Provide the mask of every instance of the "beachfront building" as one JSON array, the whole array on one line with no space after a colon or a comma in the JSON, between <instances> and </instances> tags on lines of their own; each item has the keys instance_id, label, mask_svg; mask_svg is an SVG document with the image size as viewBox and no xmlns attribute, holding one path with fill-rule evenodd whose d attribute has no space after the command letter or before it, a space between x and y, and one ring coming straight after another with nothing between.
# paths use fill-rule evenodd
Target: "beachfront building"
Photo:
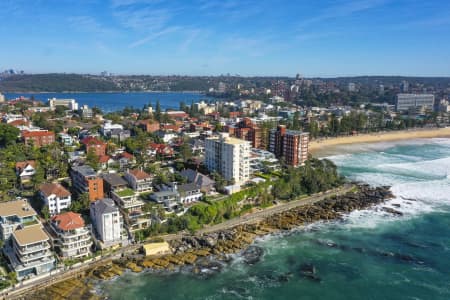
<instances>
[{"instance_id":1,"label":"beachfront building","mask_svg":"<svg viewBox=\"0 0 450 300\"><path fill-rule=\"evenodd\" d=\"M150 199L154 201L159 204L162 204L167 211L171 212L178 209L181 206L180 201L180 196L178 192L173 190L165 190L163 191L155 192L150 195Z\"/></svg>"},{"instance_id":2,"label":"beachfront building","mask_svg":"<svg viewBox=\"0 0 450 300\"><path fill-rule=\"evenodd\" d=\"M277 158L281 158L286 165L296 167L304 164L304 163L308 158L309 133L298 131L291 130L287 130L284 125L280 125L276 129L272 129L269 134L269 148L270 152L274 153Z\"/></svg>"},{"instance_id":3,"label":"beachfront building","mask_svg":"<svg viewBox=\"0 0 450 300\"><path fill-rule=\"evenodd\" d=\"M66 212L52 217L50 223L50 230L53 247L63 259L70 259L84 257L88 256L91 252L92 241L89 229L85 225L84 221L80 214L72 212Z\"/></svg>"},{"instance_id":4,"label":"beachfront building","mask_svg":"<svg viewBox=\"0 0 450 300\"><path fill-rule=\"evenodd\" d=\"M111 197L119 208L124 217L125 221L125 225L131 232L149 227L151 224L151 220L150 215L143 210L145 202L139 198L139 194L135 193L132 189L127 188L122 190L114 191L111 192Z\"/></svg>"},{"instance_id":5,"label":"beachfront building","mask_svg":"<svg viewBox=\"0 0 450 300\"><path fill-rule=\"evenodd\" d=\"M96 236L106 247L118 244L123 240L122 230L123 232L123 219L118 207L117 207L112 199L108 198L105 198L91 203L90 210L90 215L96 234Z\"/></svg>"},{"instance_id":6,"label":"beachfront building","mask_svg":"<svg viewBox=\"0 0 450 300\"><path fill-rule=\"evenodd\" d=\"M434 104L435 98L433 94L398 94L396 104L396 110L400 112L404 111L408 111L412 109L414 110L422 108L429 110L434 110Z\"/></svg>"},{"instance_id":7,"label":"beachfront building","mask_svg":"<svg viewBox=\"0 0 450 300\"><path fill-rule=\"evenodd\" d=\"M28 277L36 275L41 275L49 272L55 268L55 259L51 250L50 249L49 237L43 230L40 223L15 230L12 234L11 239L4 245L4 252L8 259L13 270L16 272L18 280L21 280Z\"/></svg>"},{"instance_id":8,"label":"beachfront building","mask_svg":"<svg viewBox=\"0 0 450 300\"><path fill-rule=\"evenodd\" d=\"M110 197L111 197L112 192L116 191L116 192L124 190L128 188L128 184L121 176L116 173L107 173L101 175L102 179L103 179L104 193Z\"/></svg>"},{"instance_id":9,"label":"beachfront building","mask_svg":"<svg viewBox=\"0 0 450 300\"><path fill-rule=\"evenodd\" d=\"M103 198L103 179L99 177L92 167L85 165L80 166L73 166L70 172L70 176L72 180L72 184L75 189L79 194L88 193L90 201L94 201Z\"/></svg>"},{"instance_id":10,"label":"beachfront building","mask_svg":"<svg viewBox=\"0 0 450 300\"><path fill-rule=\"evenodd\" d=\"M22 200L17 200L5 202L0 202L0 238L4 241L9 239L12 234L16 229L39 223L36 211L33 209L26 199L20 199Z\"/></svg>"},{"instance_id":11,"label":"beachfront building","mask_svg":"<svg viewBox=\"0 0 450 300\"><path fill-rule=\"evenodd\" d=\"M222 133L219 137L217 136L206 139L205 144L205 162L207 167L210 172L217 172L223 176L227 180L234 181L235 184L243 184L249 180L250 172L249 164L250 150L250 142L235 138L230 137L227 133Z\"/></svg>"},{"instance_id":12,"label":"beachfront building","mask_svg":"<svg viewBox=\"0 0 450 300\"><path fill-rule=\"evenodd\" d=\"M58 183L46 183L41 185L39 190L39 194L45 206L47 206L51 215L58 214L64 209L68 209L71 204L71 193L66 189Z\"/></svg>"}]
</instances>

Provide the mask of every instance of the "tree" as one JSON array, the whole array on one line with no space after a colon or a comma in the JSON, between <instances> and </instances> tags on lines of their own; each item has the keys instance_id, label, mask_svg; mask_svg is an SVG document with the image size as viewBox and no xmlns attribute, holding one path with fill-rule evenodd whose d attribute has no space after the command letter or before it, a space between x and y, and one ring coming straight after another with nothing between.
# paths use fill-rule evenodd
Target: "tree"
<instances>
[{"instance_id":1,"label":"tree","mask_svg":"<svg viewBox=\"0 0 450 300\"><path fill-rule=\"evenodd\" d=\"M17 128L8 124L0 123L0 144L1 146L5 146L10 145L15 143L21 131Z\"/></svg>"},{"instance_id":2,"label":"tree","mask_svg":"<svg viewBox=\"0 0 450 300\"><path fill-rule=\"evenodd\" d=\"M161 117L162 110L161 109L160 101L158 99L156 102L156 106L154 115L156 120L160 121Z\"/></svg>"},{"instance_id":3,"label":"tree","mask_svg":"<svg viewBox=\"0 0 450 300\"><path fill-rule=\"evenodd\" d=\"M99 170L100 166L99 156L96 154L94 149L92 148L90 148L87 154L86 159L86 164L87 164L92 167L95 171Z\"/></svg>"},{"instance_id":4,"label":"tree","mask_svg":"<svg viewBox=\"0 0 450 300\"><path fill-rule=\"evenodd\" d=\"M44 218L45 220L49 220L50 216L50 214L48 205L44 205L44 206L41 210L41 214Z\"/></svg>"},{"instance_id":5,"label":"tree","mask_svg":"<svg viewBox=\"0 0 450 300\"><path fill-rule=\"evenodd\" d=\"M184 141L183 144L181 144L179 151L180 155L183 159L185 162L191 158L193 154L192 149L190 145L187 141Z\"/></svg>"}]
</instances>

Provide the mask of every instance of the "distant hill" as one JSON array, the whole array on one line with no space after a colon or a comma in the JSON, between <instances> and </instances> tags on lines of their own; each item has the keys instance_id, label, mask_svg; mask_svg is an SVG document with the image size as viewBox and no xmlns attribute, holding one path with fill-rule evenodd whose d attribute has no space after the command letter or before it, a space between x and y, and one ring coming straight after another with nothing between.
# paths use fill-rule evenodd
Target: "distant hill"
<instances>
[{"instance_id":1,"label":"distant hill","mask_svg":"<svg viewBox=\"0 0 450 300\"><path fill-rule=\"evenodd\" d=\"M16 75L5 77L0 80L0 92L53 92L76 91L92 92L99 91L118 91L120 90L114 82L77 74L37 74L33 75Z\"/></svg>"}]
</instances>

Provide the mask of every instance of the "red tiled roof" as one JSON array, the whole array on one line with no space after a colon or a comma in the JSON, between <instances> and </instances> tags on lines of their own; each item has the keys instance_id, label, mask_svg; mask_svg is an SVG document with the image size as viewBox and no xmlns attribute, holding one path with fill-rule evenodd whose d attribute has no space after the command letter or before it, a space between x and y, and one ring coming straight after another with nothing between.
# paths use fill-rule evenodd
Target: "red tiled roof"
<instances>
[{"instance_id":1,"label":"red tiled roof","mask_svg":"<svg viewBox=\"0 0 450 300\"><path fill-rule=\"evenodd\" d=\"M66 231L84 227L85 225L84 221L81 216L80 214L72 212L67 212L57 215L56 215L51 218L52 222L55 222L60 229Z\"/></svg>"},{"instance_id":2,"label":"red tiled roof","mask_svg":"<svg viewBox=\"0 0 450 300\"><path fill-rule=\"evenodd\" d=\"M15 166L16 170L18 170L20 171L26 168L26 166L30 165L31 166L34 168L35 168L36 164L34 160L29 160L27 161L17 162Z\"/></svg>"},{"instance_id":3,"label":"red tiled roof","mask_svg":"<svg viewBox=\"0 0 450 300\"><path fill-rule=\"evenodd\" d=\"M8 125L15 126L28 125L29 123L28 121L24 120L15 120L9 123L8 124Z\"/></svg>"},{"instance_id":4,"label":"red tiled roof","mask_svg":"<svg viewBox=\"0 0 450 300\"><path fill-rule=\"evenodd\" d=\"M99 157L99 162L102 163L107 163L109 161L110 157L111 156L106 155L102 155L100 156Z\"/></svg>"},{"instance_id":5,"label":"red tiled roof","mask_svg":"<svg viewBox=\"0 0 450 300\"><path fill-rule=\"evenodd\" d=\"M88 136L90 137L87 137L82 140L81 141L82 144L87 145L102 145L106 144L102 141L94 137Z\"/></svg>"},{"instance_id":6,"label":"red tiled roof","mask_svg":"<svg viewBox=\"0 0 450 300\"><path fill-rule=\"evenodd\" d=\"M132 174L137 180L141 180L146 179L151 177L150 175L143 171L139 169L135 169L133 170L129 170L128 173Z\"/></svg>"},{"instance_id":7,"label":"red tiled roof","mask_svg":"<svg viewBox=\"0 0 450 300\"><path fill-rule=\"evenodd\" d=\"M48 136L54 136L54 133L51 131L30 131L24 130L26 131L22 131L22 136L25 137L31 137Z\"/></svg>"},{"instance_id":8,"label":"red tiled roof","mask_svg":"<svg viewBox=\"0 0 450 300\"><path fill-rule=\"evenodd\" d=\"M67 197L71 195L69 191L64 188L64 187L57 183L45 183L40 186L40 191L47 197L53 194L57 196L58 197Z\"/></svg>"},{"instance_id":9,"label":"red tiled roof","mask_svg":"<svg viewBox=\"0 0 450 300\"><path fill-rule=\"evenodd\" d=\"M133 159L134 157L133 155L127 152L124 152L120 154L120 157L129 159Z\"/></svg>"}]
</instances>

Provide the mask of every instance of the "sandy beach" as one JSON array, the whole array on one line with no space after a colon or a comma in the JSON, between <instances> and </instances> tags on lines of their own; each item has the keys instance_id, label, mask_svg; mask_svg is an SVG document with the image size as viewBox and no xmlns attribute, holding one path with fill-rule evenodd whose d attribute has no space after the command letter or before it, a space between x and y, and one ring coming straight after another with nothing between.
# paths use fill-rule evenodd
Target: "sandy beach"
<instances>
[{"instance_id":1,"label":"sandy beach","mask_svg":"<svg viewBox=\"0 0 450 300\"><path fill-rule=\"evenodd\" d=\"M388 132L381 132L369 134L362 134L358 135L341 137L315 140L310 142L309 147L309 151L314 154L320 151L326 150L326 148L335 146L344 145L364 143L371 143L406 140L412 139L446 137L450 137L450 126L445 128L420 129Z\"/></svg>"}]
</instances>

